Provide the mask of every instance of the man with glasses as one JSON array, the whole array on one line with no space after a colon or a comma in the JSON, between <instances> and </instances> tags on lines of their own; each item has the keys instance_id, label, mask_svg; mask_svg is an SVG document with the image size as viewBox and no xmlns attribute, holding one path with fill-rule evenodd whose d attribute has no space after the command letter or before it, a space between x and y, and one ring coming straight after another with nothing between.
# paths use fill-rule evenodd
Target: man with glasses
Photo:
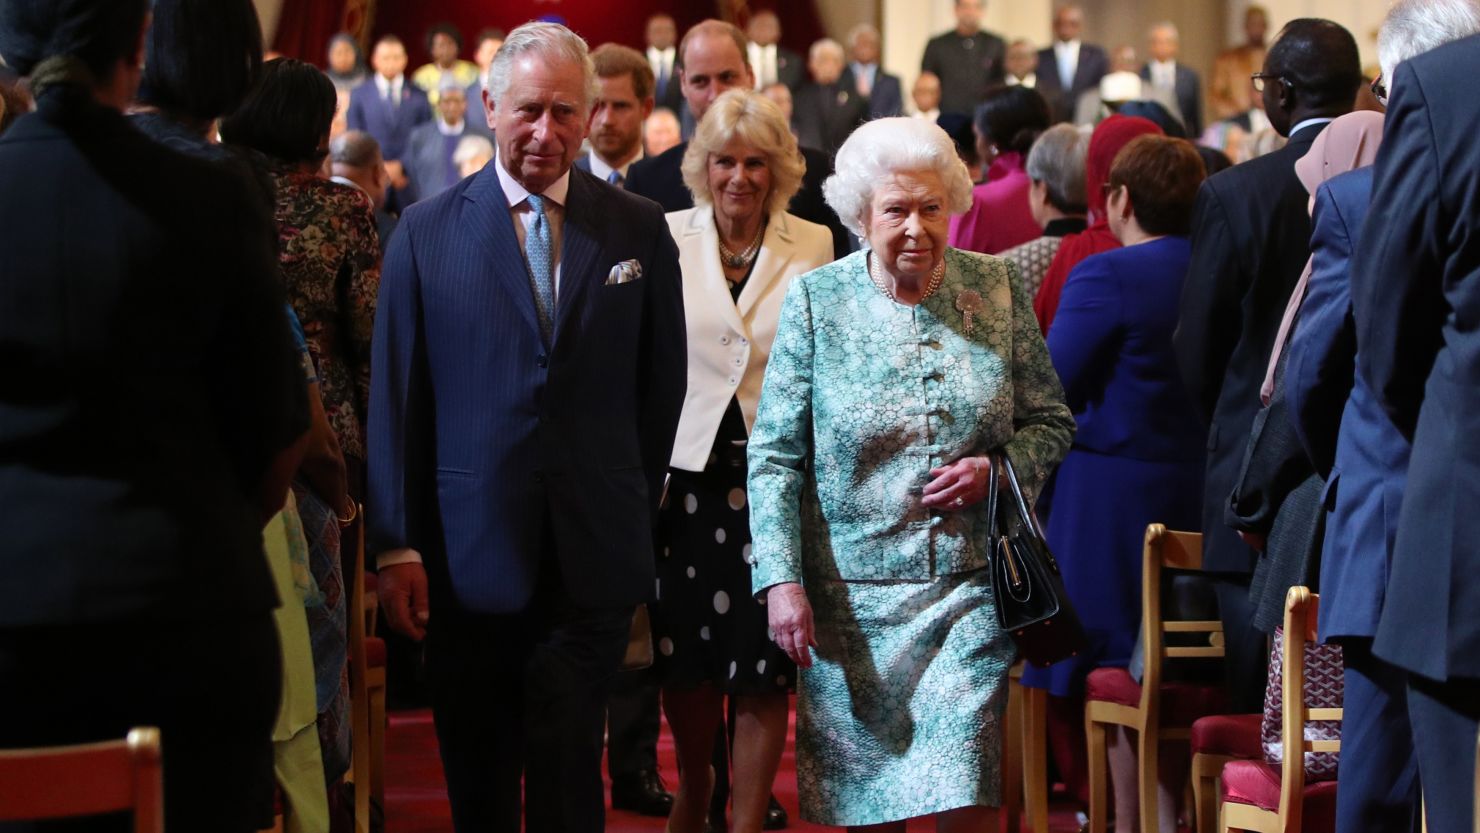
<instances>
[{"instance_id":1,"label":"man with glasses","mask_svg":"<svg viewBox=\"0 0 1480 833\"><path fill-rule=\"evenodd\" d=\"M1181 317L1175 339L1183 378L1208 424L1208 462L1203 513L1204 567L1213 573L1225 634L1230 707L1236 713L1262 710L1266 673L1266 636L1253 627L1249 584L1260 553L1224 522L1230 496L1239 481L1267 362L1286 303L1309 255L1310 223L1307 194L1293 168L1328 122L1350 111L1362 77L1357 45L1349 31L1332 21L1306 18L1290 22L1268 52L1262 71L1252 77L1273 128L1289 140L1285 148L1212 176L1201 187L1194 212L1191 263L1182 298Z\"/></svg>"}]
</instances>

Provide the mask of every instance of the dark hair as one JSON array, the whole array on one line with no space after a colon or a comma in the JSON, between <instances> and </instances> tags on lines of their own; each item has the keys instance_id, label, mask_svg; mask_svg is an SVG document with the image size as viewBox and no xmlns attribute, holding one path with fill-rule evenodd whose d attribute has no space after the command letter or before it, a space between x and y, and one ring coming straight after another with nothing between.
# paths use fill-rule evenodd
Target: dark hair
<instances>
[{"instance_id":1,"label":"dark hair","mask_svg":"<svg viewBox=\"0 0 1480 833\"><path fill-rule=\"evenodd\" d=\"M454 25L449 22L439 22L429 28L426 35L426 48L431 51L435 37L440 34L445 35L455 42L459 53L463 49L464 43L460 30Z\"/></svg>"},{"instance_id":2,"label":"dark hair","mask_svg":"<svg viewBox=\"0 0 1480 833\"><path fill-rule=\"evenodd\" d=\"M1160 102L1145 100L1133 100L1121 104L1116 111L1120 115L1144 118L1158 125L1166 135L1175 138L1184 139L1189 138L1184 123L1173 116Z\"/></svg>"},{"instance_id":3,"label":"dark hair","mask_svg":"<svg viewBox=\"0 0 1480 833\"><path fill-rule=\"evenodd\" d=\"M1292 21L1284 27L1266 55L1264 70L1271 75L1288 79L1300 100L1309 108L1340 108L1341 113L1349 112L1363 78L1358 47L1351 33L1341 25L1325 19L1301 18Z\"/></svg>"},{"instance_id":4,"label":"dark hair","mask_svg":"<svg viewBox=\"0 0 1480 833\"><path fill-rule=\"evenodd\" d=\"M1206 175L1202 158L1194 146L1186 140L1156 135L1144 135L1134 139L1123 147L1113 161L1108 180L1109 189L1126 186L1138 224L1147 232L1154 235L1186 235L1190 232L1191 218L1197 192Z\"/></svg>"},{"instance_id":5,"label":"dark hair","mask_svg":"<svg viewBox=\"0 0 1480 833\"><path fill-rule=\"evenodd\" d=\"M975 140L972 134L972 121L966 115L952 112L941 112L935 122L951 138L960 159L970 168L975 168L979 160L977 153Z\"/></svg>"},{"instance_id":6,"label":"dark hair","mask_svg":"<svg viewBox=\"0 0 1480 833\"><path fill-rule=\"evenodd\" d=\"M146 60L139 100L171 113L207 120L214 119L239 107L261 72L263 48L260 25L252 0L155 0L153 20L146 46Z\"/></svg>"},{"instance_id":7,"label":"dark hair","mask_svg":"<svg viewBox=\"0 0 1480 833\"><path fill-rule=\"evenodd\" d=\"M655 81L652 69L643 53L629 47L613 43L604 43L590 53L597 78L615 78L625 75L630 76L634 93L640 104L653 94Z\"/></svg>"},{"instance_id":8,"label":"dark hair","mask_svg":"<svg viewBox=\"0 0 1480 833\"><path fill-rule=\"evenodd\" d=\"M1203 160L1207 176L1210 177L1233 166L1233 162L1229 156L1220 150L1202 145L1196 145L1196 149Z\"/></svg>"},{"instance_id":9,"label":"dark hair","mask_svg":"<svg viewBox=\"0 0 1480 833\"><path fill-rule=\"evenodd\" d=\"M484 42L490 40L495 40L502 41L507 39L506 33L503 29L495 27L482 29L478 34L474 45L480 45Z\"/></svg>"},{"instance_id":10,"label":"dark hair","mask_svg":"<svg viewBox=\"0 0 1480 833\"><path fill-rule=\"evenodd\" d=\"M973 125L987 143L994 145L1002 152L1027 153L1038 136L1051 125L1052 120L1046 100L1036 90L1021 86L1002 86L990 90L984 100L974 111Z\"/></svg>"},{"instance_id":11,"label":"dark hair","mask_svg":"<svg viewBox=\"0 0 1480 833\"><path fill-rule=\"evenodd\" d=\"M65 71L63 80L79 83L104 81L111 77L118 62L134 55L150 5L148 0L3 0L0 4L0 52L10 66L23 76L36 75L37 66L48 59L72 58L92 76L89 80ZM37 96L45 91L37 88Z\"/></svg>"},{"instance_id":12,"label":"dark hair","mask_svg":"<svg viewBox=\"0 0 1480 833\"><path fill-rule=\"evenodd\" d=\"M269 62L264 66L260 79L240 108L222 121L219 130L224 141L253 149L271 158L290 163L321 161L326 153L323 144L337 108L337 96L332 82L313 65L294 59L280 58Z\"/></svg>"},{"instance_id":13,"label":"dark hair","mask_svg":"<svg viewBox=\"0 0 1480 833\"><path fill-rule=\"evenodd\" d=\"M389 45L398 46L405 50L405 44L396 34L385 34L376 40L372 47L372 51L382 45Z\"/></svg>"}]
</instances>

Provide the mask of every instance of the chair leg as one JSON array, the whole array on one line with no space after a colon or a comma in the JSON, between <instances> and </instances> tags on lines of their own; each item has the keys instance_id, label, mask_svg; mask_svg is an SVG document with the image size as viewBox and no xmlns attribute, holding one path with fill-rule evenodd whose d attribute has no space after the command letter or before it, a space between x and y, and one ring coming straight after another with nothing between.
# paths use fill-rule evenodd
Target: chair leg
<instances>
[{"instance_id":1,"label":"chair leg","mask_svg":"<svg viewBox=\"0 0 1480 833\"><path fill-rule=\"evenodd\" d=\"M384 772L386 724L386 689L382 680L381 684L369 690L369 719L370 756L369 769L370 775L369 790L370 796L383 809L385 805L384 798Z\"/></svg>"},{"instance_id":2,"label":"chair leg","mask_svg":"<svg viewBox=\"0 0 1480 833\"><path fill-rule=\"evenodd\" d=\"M1033 833L1048 833L1047 735L1047 690L1038 688L1025 689L1024 704L1023 777L1026 796L1025 809Z\"/></svg>"},{"instance_id":3,"label":"chair leg","mask_svg":"<svg viewBox=\"0 0 1480 833\"><path fill-rule=\"evenodd\" d=\"M1159 737L1153 726L1143 726L1138 733L1139 805L1140 826L1142 833L1160 833L1159 818Z\"/></svg>"},{"instance_id":4,"label":"chair leg","mask_svg":"<svg viewBox=\"0 0 1480 833\"><path fill-rule=\"evenodd\" d=\"M1023 747L1025 731L1023 709L1023 688L1017 680L1011 679L1008 685L1008 696L1003 737L1004 746L1002 804L998 817L1000 830L1010 833L1019 833L1022 807L1023 787Z\"/></svg>"},{"instance_id":5,"label":"chair leg","mask_svg":"<svg viewBox=\"0 0 1480 833\"><path fill-rule=\"evenodd\" d=\"M1105 833L1107 821L1107 789L1106 725L1092 720L1087 713L1086 720L1088 784L1089 792L1088 833Z\"/></svg>"}]
</instances>

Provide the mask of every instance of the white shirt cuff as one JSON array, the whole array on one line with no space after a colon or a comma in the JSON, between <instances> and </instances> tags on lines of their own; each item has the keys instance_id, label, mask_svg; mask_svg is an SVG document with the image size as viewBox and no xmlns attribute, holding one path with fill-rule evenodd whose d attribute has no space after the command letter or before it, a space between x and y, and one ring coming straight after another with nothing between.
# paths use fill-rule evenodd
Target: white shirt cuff
<instances>
[{"instance_id":1,"label":"white shirt cuff","mask_svg":"<svg viewBox=\"0 0 1480 833\"><path fill-rule=\"evenodd\" d=\"M410 563L422 564L422 558L419 552L410 548L400 548L380 553L376 559L377 570L382 570L391 566Z\"/></svg>"}]
</instances>

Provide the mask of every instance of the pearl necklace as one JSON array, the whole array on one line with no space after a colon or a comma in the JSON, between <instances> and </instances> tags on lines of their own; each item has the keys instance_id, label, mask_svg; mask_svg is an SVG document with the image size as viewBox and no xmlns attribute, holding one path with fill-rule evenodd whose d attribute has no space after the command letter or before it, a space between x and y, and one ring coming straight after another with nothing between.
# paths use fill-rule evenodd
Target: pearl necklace
<instances>
[{"instance_id":1,"label":"pearl necklace","mask_svg":"<svg viewBox=\"0 0 1480 833\"><path fill-rule=\"evenodd\" d=\"M878 264L877 253L872 253L868 259L868 272L871 280L879 291L886 296L889 301L898 303L896 294L882 273L882 269ZM943 259L931 271L924 290L918 299L922 301L934 294L939 288L943 280L945 265Z\"/></svg>"},{"instance_id":2,"label":"pearl necklace","mask_svg":"<svg viewBox=\"0 0 1480 833\"><path fill-rule=\"evenodd\" d=\"M719 237L718 245L722 261L726 267L736 269L749 266L757 256L765 230L765 224L763 221L754 240L741 252L737 254L733 252L725 245L722 236Z\"/></svg>"}]
</instances>

